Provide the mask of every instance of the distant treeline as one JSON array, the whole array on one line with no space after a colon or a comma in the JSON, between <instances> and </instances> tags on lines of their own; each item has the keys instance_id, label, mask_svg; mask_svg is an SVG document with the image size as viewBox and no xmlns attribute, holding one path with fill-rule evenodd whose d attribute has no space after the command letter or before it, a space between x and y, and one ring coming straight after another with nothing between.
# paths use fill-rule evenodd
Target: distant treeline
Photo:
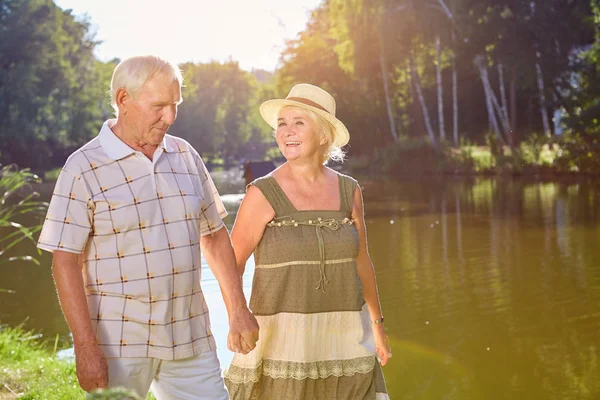
<instances>
[{"instance_id":1,"label":"distant treeline","mask_svg":"<svg viewBox=\"0 0 600 400\"><path fill-rule=\"evenodd\" d=\"M266 99L284 95L295 83L308 82L324 87L336 97L339 115L351 130L350 154L373 156L395 143L419 140L431 147L489 142L514 147L532 135L577 134L586 139L596 141L600 132L600 0L326 0L312 12L307 28L285 46L278 71L243 71L236 62L181 65L185 77L184 102L171 132L190 141L205 157L229 162L275 156L270 130L258 114L258 105ZM40 171L61 166L69 153L96 135L101 123L112 116L108 95L110 77L117 60L104 63L94 58L94 48L98 45L90 31L91 21L74 16L70 10L62 10L50 0L0 0L0 164L14 163Z\"/></svg>"}]
</instances>

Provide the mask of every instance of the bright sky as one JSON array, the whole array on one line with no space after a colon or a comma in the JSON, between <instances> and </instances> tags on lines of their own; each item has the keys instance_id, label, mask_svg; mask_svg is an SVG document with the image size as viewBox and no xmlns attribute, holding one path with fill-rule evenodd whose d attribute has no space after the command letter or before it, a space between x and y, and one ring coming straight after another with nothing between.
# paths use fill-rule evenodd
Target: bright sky
<instances>
[{"instance_id":1,"label":"bright sky","mask_svg":"<svg viewBox=\"0 0 600 400\"><path fill-rule=\"evenodd\" d=\"M72 9L75 15L87 14L91 18L92 30L96 30L96 39L104 42L97 47L96 55L100 60L107 61L115 57L123 58L134 55L147 54L156 54L179 63L187 61L199 62L236 60L243 69L259 68L273 71L276 67L286 39L292 39L305 28L311 12L322 0L55 0L56 5L64 9Z\"/></svg>"}]
</instances>

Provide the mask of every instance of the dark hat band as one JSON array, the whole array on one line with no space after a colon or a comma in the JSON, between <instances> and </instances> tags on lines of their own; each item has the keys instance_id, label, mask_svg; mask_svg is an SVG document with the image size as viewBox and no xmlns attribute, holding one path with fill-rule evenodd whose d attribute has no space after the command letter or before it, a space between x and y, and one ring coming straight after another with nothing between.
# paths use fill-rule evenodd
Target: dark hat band
<instances>
[{"instance_id":1,"label":"dark hat band","mask_svg":"<svg viewBox=\"0 0 600 400\"><path fill-rule=\"evenodd\" d=\"M289 97L285 99L297 102L314 107L321 110L326 112L331 115L331 113L326 109L319 104L308 99L297 97Z\"/></svg>"}]
</instances>

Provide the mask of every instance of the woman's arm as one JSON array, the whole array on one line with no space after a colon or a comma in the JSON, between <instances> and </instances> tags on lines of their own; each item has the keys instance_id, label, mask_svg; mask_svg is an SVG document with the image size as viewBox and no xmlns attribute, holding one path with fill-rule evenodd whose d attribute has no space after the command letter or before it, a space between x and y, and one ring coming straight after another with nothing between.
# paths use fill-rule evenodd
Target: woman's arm
<instances>
[{"instance_id":1,"label":"woman's arm","mask_svg":"<svg viewBox=\"0 0 600 400\"><path fill-rule=\"evenodd\" d=\"M376 324L373 322L383 317L378 295L374 268L368 252L366 226L364 219L364 213L362 193L358 184L353 196L353 206L352 217L356 226L359 235L360 245L357 260L358 273L363 287L363 295L369 310L376 345L376 349L382 365L386 364L391 354L389 342L383 323Z\"/></svg>"},{"instance_id":2,"label":"woman's arm","mask_svg":"<svg viewBox=\"0 0 600 400\"><path fill-rule=\"evenodd\" d=\"M244 274L246 262L260 241L267 223L271 221L275 216L275 212L261 191L256 186L249 186L246 194L240 206L231 235L238 271L240 276Z\"/></svg>"}]
</instances>

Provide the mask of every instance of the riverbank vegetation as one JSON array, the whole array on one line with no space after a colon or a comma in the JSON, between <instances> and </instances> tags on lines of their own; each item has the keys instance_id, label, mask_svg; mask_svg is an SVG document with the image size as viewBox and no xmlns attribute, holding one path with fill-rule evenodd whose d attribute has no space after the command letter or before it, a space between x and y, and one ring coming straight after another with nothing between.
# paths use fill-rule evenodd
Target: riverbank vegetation
<instances>
[{"instance_id":1,"label":"riverbank vegetation","mask_svg":"<svg viewBox=\"0 0 600 400\"><path fill-rule=\"evenodd\" d=\"M599 171L597 156L600 131L600 2L596 0L520 0L516 1L480 0L325 0L312 12L306 28L284 46L277 71L242 70L236 61L180 64L186 80L179 117L170 132L189 140L208 161L228 166L278 155L269 130L258 114L258 105L266 99L285 96L293 84L304 82L316 83L331 92L337 100L338 114L350 129L349 159L363 159L390 172L402 171L407 160L428 159L428 163L409 163L415 172L517 173L590 173ZM10 41L0 47L0 114L0 160L2 164L16 163L40 174L61 167L69 153L93 137L112 112L107 95L111 73L119 59L103 62L96 59L93 52L97 45L92 32L93 21L57 7L52 0L15 0L2 3L0 27Z\"/></svg>"},{"instance_id":2,"label":"riverbank vegetation","mask_svg":"<svg viewBox=\"0 0 600 400\"><path fill-rule=\"evenodd\" d=\"M40 178L26 169L18 169L14 164L0 168L0 268L7 268L15 261L27 261L39 264L36 258L29 255L11 254L11 249L24 240L35 242L35 236L41 227L38 223L34 223L29 226L23 225L20 220L25 216L40 216L46 211L46 203L37 200L37 193L31 189L31 185L40 182ZM0 292L8 290L0 286Z\"/></svg>"},{"instance_id":3,"label":"riverbank vegetation","mask_svg":"<svg viewBox=\"0 0 600 400\"><path fill-rule=\"evenodd\" d=\"M15 399L30 400L39 399L50 400L85 399L85 392L80 388L76 378L74 361L70 358L61 358L57 356L58 344L58 338L51 343L46 343L42 340L42 336L31 332L27 332L18 327L12 328L0 325L0 359L3 363L0 367L0 399ZM96 393L90 399L97 400L139 400L138 396L130 392L118 389ZM151 394L145 400L155 399Z\"/></svg>"}]
</instances>

